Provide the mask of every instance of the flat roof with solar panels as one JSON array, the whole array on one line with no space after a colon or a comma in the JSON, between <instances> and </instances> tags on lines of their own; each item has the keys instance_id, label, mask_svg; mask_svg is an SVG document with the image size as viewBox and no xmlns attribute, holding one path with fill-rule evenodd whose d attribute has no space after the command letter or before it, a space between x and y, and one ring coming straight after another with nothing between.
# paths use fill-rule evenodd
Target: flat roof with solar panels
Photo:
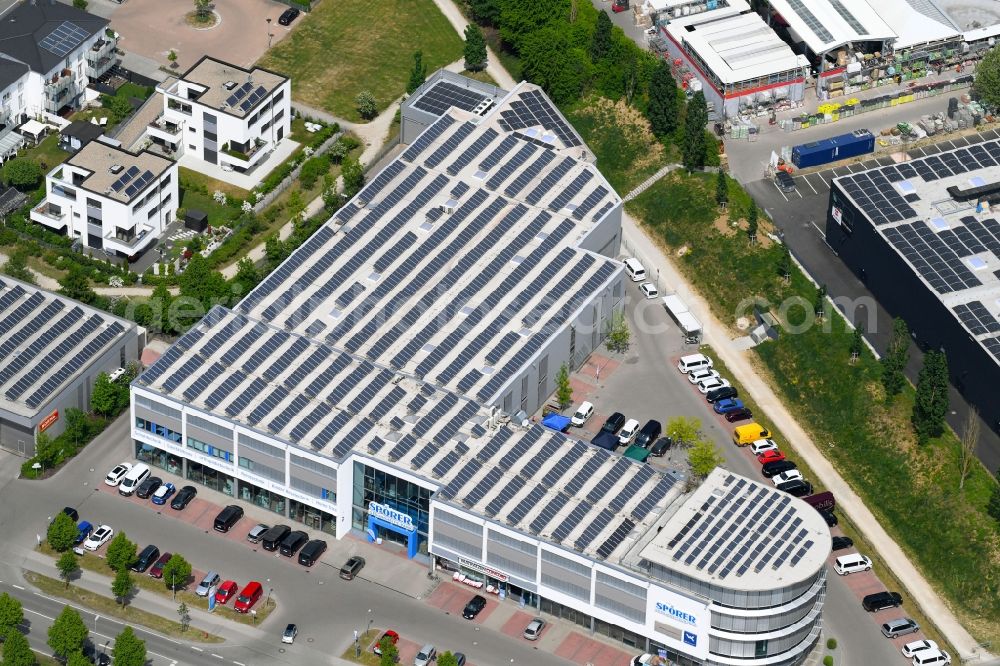
<instances>
[{"instance_id":1,"label":"flat roof with solar panels","mask_svg":"<svg viewBox=\"0 0 1000 666\"><path fill-rule=\"evenodd\" d=\"M0 409L29 419L36 414L94 361L120 342L136 325L125 321L28 284L3 276L0 280Z\"/></svg>"},{"instance_id":2,"label":"flat roof with solar panels","mask_svg":"<svg viewBox=\"0 0 1000 666\"><path fill-rule=\"evenodd\" d=\"M179 77L181 81L191 84L198 90L198 96L191 101L241 118L247 116L289 79L272 71L256 67L248 69L206 56ZM167 81L162 87L169 90L174 88Z\"/></svg>"},{"instance_id":3,"label":"flat roof with solar panels","mask_svg":"<svg viewBox=\"0 0 1000 666\"><path fill-rule=\"evenodd\" d=\"M988 350L995 361L1000 365L1000 222L989 206L1000 202L1000 140L991 140L893 165L884 166L834 179L840 190L871 223L875 230L955 316L972 337Z\"/></svg>"},{"instance_id":4,"label":"flat roof with solar panels","mask_svg":"<svg viewBox=\"0 0 1000 666\"><path fill-rule=\"evenodd\" d=\"M66 164L88 171L80 186L90 191L123 203L130 203L147 192L174 163L170 160L146 151L135 153L98 141L91 141L86 144L76 153L67 160Z\"/></svg>"},{"instance_id":5,"label":"flat roof with solar panels","mask_svg":"<svg viewBox=\"0 0 1000 666\"><path fill-rule=\"evenodd\" d=\"M474 80L440 68L405 100L402 106L404 114L409 109L415 109L435 117L442 116L452 107L482 116L486 114L507 95L507 91L490 84Z\"/></svg>"}]
</instances>

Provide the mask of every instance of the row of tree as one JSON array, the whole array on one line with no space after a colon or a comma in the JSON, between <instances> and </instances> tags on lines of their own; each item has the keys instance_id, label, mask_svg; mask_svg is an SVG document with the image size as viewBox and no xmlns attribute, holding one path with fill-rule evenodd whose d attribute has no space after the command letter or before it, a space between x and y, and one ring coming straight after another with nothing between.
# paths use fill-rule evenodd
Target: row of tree
<instances>
[{"instance_id":1,"label":"row of tree","mask_svg":"<svg viewBox=\"0 0 1000 666\"><path fill-rule=\"evenodd\" d=\"M68 604L55 619L49 629L47 643L57 658L67 666L89 666L93 663L83 652L87 644L89 632L80 614ZM28 641L19 628L25 619L21 602L4 592L0 597L0 637L3 641L2 666L36 666L36 659ZM147 657L145 642L137 636L129 625L116 638L112 652L113 666L144 666Z\"/></svg>"}]
</instances>

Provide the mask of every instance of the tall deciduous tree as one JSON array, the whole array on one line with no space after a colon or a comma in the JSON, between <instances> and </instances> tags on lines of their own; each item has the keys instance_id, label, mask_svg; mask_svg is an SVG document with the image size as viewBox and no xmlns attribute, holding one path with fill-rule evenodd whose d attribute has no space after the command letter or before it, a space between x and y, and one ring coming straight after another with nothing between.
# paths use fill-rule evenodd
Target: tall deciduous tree
<instances>
[{"instance_id":1,"label":"tall deciduous tree","mask_svg":"<svg viewBox=\"0 0 1000 666\"><path fill-rule=\"evenodd\" d=\"M189 578L192 572L192 566L182 555L174 553L163 568L163 580L168 589L180 588L187 584Z\"/></svg>"},{"instance_id":2,"label":"tall deciduous tree","mask_svg":"<svg viewBox=\"0 0 1000 666\"><path fill-rule=\"evenodd\" d=\"M610 53L612 46L612 22L606 11L602 9L597 16L597 20L590 47L590 53L591 61L596 63L604 58Z\"/></svg>"},{"instance_id":3,"label":"tall deciduous tree","mask_svg":"<svg viewBox=\"0 0 1000 666\"><path fill-rule=\"evenodd\" d=\"M173 302L173 296L170 292L166 284L161 283L154 288L149 304L151 319L154 328L165 333L171 333L178 330L174 322L171 321L171 305Z\"/></svg>"},{"instance_id":4,"label":"tall deciduous tree","mask_svg":"<svg viewBox=\"0 0 1000 666\"><path fill-rule=\"evenodd\" d=\"M342 166L342 175L343 179L344 195L349 199L361 191L365 182L365 177L363 169L359 161L353 157L349 156L344 158Z\"/></svg>"},{"instance_id":5,"label":"tall deciduous tree","mask_svg":"<svg viewBox=\"0 0 1000 666\"><path fill-rule=\"evenodd\" d=\"M88 630L78 612L67 604L49 628L48 633L48 644L57 657L67 658L69 654L81 650L88 634Z\"/></svg>"},{"instance_id":6,"label":"tall deciduous tree","mask_svg":"<svg viewBox=\"0 0 1000 666\"><path fill-rule=\"evenodd\" d=\"M16 158L9 161L4 165L3 170L4 176L7 183L19 189L24 190L32 189L37 186L42 176L42 172L40 166L33 160L26 158Z\"/></svg>"},{"instance_id":7,"label":"tall deciduous tree","mask_svg":"<svg viewBox=\"0 0 1000 666\"><path fill-rule=\"evenodd\" d=\"M468 5L473 17L477 23L485 25L496 25L500 16L500 11L499 0L468 0Z\"/></svg>"},{"instance_id":8,"label":"tall deciduous tree","mask_svg":"<svg viewBox=\"0 0 1000 666\"><path fill-rule=\"evenodd\" d=\"M888 347L880 362L882 367L882 381L886 394L890 398L900 393L906 382L904 371L909 359L910 333L906 322L901 317L893 320L893 330Z\"/></svg>"},{"instance_id":9,"label":"tall deciduous tree","mask_svg":"<svg viewBox=\"0 0 1000 666\"><path fill-rule=\"evenodd\" d=\"M968 411L962 433L959 464L959 471L960 477L959 490L963 490L965 482L977 460L976 455L980 434L980 422L979 413L977 407L972 407Z\"/></svg>"},{"instance_id":10,"label":"tall deciduous tree","mask_svg":"<svg viewBox=\"0 0 1000 666\"><path fill-rule=\"evenodd\" d=\"M729 196L728 187L728 180L725 171L720 167L716 177L716 192L715 196L717 204L721 206L728 203Z\"/></svg>"},{"instance_id":11,"label":"tall deciduous tree","mask_svg":"<svg viewBox=\"0 0 1000 666\"><path fill-rule=\"evenodd\" d=\"M26 637L19 630L15 630L9 633L3 644L3 653L2 666L35 666L37 662Z\"/></svg>"},{"instance_id":12,"label":"tall deciduous tree","mask_svg":"<svg viewBox=\"0 0 1000 666\"><path fill-rule=\"evenodd\" d=\"M74 652L69 655L64 666L92 666L93 662L82 652Z\"/></svg>"},{"instance_id":13,"label":"tall deciduous tree","mask_svg":"<svg viewBox=\"0 0 1000 666\"><path fill-rule=\"evenodd\" d=\"M60 287L59 293L69 298L75 299L88 304L94 303L97 299L97 295L92 288L90 284L90 280L86 270L81 266L75 263L70 265L68 273L59 280Z\"/></svg>"},{"instance_id":14,"label":"tall deciduous tree","mask_svg":"<svg viewBox=\"0 0 1000 666\"><path fill-rule=\"evenodd\" d=\"M986 54L977 65L974 84L974 89L979 98L994 108L1000 106L1000 47L993 46Z\"/></svg>"},{"instance_id":15,"label":"tall deciduous tree","mask_svg":"<svg viewBox=\"0 0 1000 666\"><path fill-rule=\"evenodd\" d=\"M378 115L378 105L377 100L372 92L368 90L363 90L356 96L355 101L356 108L360 116L364 119L369 120Z\"/></svg>"},{"instance_id":16,"label":"tall deciduous tree","mask_svg":"<svg viewBox=\"0 0 1000 666\"><path fill-rule=\"evenodd\" d=\"M475 72L483 70L487 64L487 51L485 38L481 29L475 23L471 23L465 28L464 65L466 70Z\"/></svg>"},{"instance_id":17,"label":"tall deciduous tree","mask_svg":"<svg viewBox=\"0 0 1000 666\"><path fill-rule=\"evenodd\" d=\"M556 395L560 408L564 409L572 403L573 391L571 386L569 368L565 363L561 365L556 377Z\"/></svg>"},{"instance_id":18,"label":"tall deciduous tree","mask_svg":"<svg viewBox=\"0 0 1000 666\"><path fill-rule=\"evenodd\" d=\"M179 279L180 294L200 300L205 307L206 311L216 304L225 304L229 296L229 289L225 279L218 271L211 269L206 260L200 253L196 253L191 258Z\"/></svg>"},{"instance_id":19,"label":"tall deciduous tree","mask_svg":"<svg viewBox=\"0 0 1000 666\"><path fill-rule=\"evenodd\" d=\"M629 326L624 314L625 313L619 312L614 314L608 325L609 326L606 343L609 349L614 352L623 353L627 351L630 345L630 339L631 335Z\"/></svg>"},{"instance_id":20,"label":"tall deciduous tree","mask_svg":"<svg viewBox=\"0 0 1000 666\"><path fill-rule=\"evenodd\" d=\"M288 250L285 244L277 234L271 234L265 241L265 257L272 268L281 263L288 255Z\"/></svg>"},{"instance_id":21,"label":"tall deciduous tree","mask_svg":"<svg viewBox=\"0 0 1000 666\"><path fill-rule=\"evenodd\" d=\"M395 666L398 659L398 649L390 637L383 637L379 643L380 653L381 651L380 666Z\"/></svg>"},{"instance_id":22,"label":"tall deciduous tree","mask_svg":"<svg viewBox=\"0 0 1000 666\"><path fill-rule=\"evenodd\" d=\"M119 392L116 386L112 383L108 374L102 371L95 380L91 398L91 405L94 411L99 414L106 417L115 413L119 406Z\"/></svg>"},{"instance_id":23,"label":"tall deciduous tree","mask_svg":"<svg viewBox=\"0 0 1000 666\"><path fill-rule=\"evenodd\" d=\"M112 593L124 607L135 588L136 584L132 577L130 570L126 568L123 568L118 570L112 582L111 587Z\"/></svg>"},{"instance_id":24,"label":"tall deciduous tree","mask_svg":"<svg viewBox=\"0 0 1000 666\"><path fill-rule=\"evenodd\" d=\"M758 218L758 209L754 201L751 198L747 214L747 234L749 242L752 244L756 242L759 227Z\"/></svg>"},{"instance_id":25,"label":"tall deciduous tree","mask_svg":"<svg viewBox=\"0 0 1000 666\"><path fill-rule=\"evenodd\" d=\"M649 100L647 115L654 135L663 140L672 135L677 128L679 123L680 102L676 83L671 72L669 63L665 60L660 60L653 74L649 87Z\"/></svg>"},{"instance_id":26,"label":"tall deciduous tree","mask_svg":"<svg viewBox=\"0 0 1000 666\"><path fill-rule=\"evenodd\" d=\"M930 439L938 436L943 432L944 420L948 410L948 374L947 359L944 352L932 350L924 354L923 365L918 376L915 399L911 416L911 421L919 443L924 444Z\"/></svg>"},{"instance_id":27,"label":"tall deciduous tree","mask_svg":"<svg viewBox=\"0 0 1000 666\"><path fill-rule=\"evenodd\" d=\"M71 548L78 533L76 524L71 517L65 513L60 511L53 519L50 523L47 529L47 541L50 546L58 552L63 552L67 551Z\"/></svg>"},{"instance_id":28,"label":"tall deciduous tree","mask_svg":"<svg viewBox=\"0 0 1000 666\"><path fill-rule=\"evenodd\" d=\"M679 416L675 416L670 418L667 422L665 430L665 434L673 439L675 444L692 444L701 438L701 423L699 419L693 417Z\"/></svg>"},{"instance_id":29,"label":"tall deciduous tree","mask_svg":"<svg viewBox=\"0 0 1000 666\"><path fill-rule=\"evenodd\" d=\"M130 541L125 532L119 532L112 539L107 548L106 555L106 561L109 567L116 571L126 569L136 561L137 557L137 547L135 543Z\"/></svg>"},{"instance_id":30,"label":"tall deciduous tree","mask_svg":"<svg viewBox=\"0 0 1000 666\"><path fill-rule=\"evenodd\" d=\"M19 247L11 252L6 263L3 266L3 272L10 276L25 282L36 284L34 276L28 268L27 265L28 252L24 249Z\"/></svg>"},{"instance_id":31,"label":"tall deciduous tree","mask_svg":"<svg viewBox=\"0 0 1000 666\"><path fill-rule=\"evenodd\" d=\"M252 260L248 257L245 257L238 262L236 274L233 279L234 287L238 289L242 294L247 294L260 282L261 278L260 274Z\"/></svg>"},{"instance_id":32,"label":"tall deciduous tree","mask_svg":"<svg viewBox=\"0 0 1000 666\"><path fill-rule=\"evenodd\" d=\"M703 439L697 439L691 447L688 453L689 464L692 472L698 478L705 478L714 469L725 462L724 458L717 450L713 442Z\"/></svg>"},{"instance_id":33,"label":"tall deciduous tree","mask_svg":"<svg viewBox=\"0 0 1000 666\"><path fill-rule=\"evenodd\" d=\"M699 90L693 96L687 106L687 113L685 121L685 126L683 150L683 164L689 172L702 169L705 165L706 155L706 127L708 120L707 104L703 92Z\"/></svg>"},{"instance_id":34,"label":"tall deciduous tree","mask_svg":"<svg viewBox=\"0 0 1000 666\"><path fill-rule=\"evenodd\" d=\"M0 596L0 640L2 640L13 630L23 622L23 608L21 602L4 591Z\"/></svg>"},{"instance_id":35,"label":"tall deciduous tree","mask_svg":"<svg viewBox=\"0 0 1000 666\"><path fill-rule=\"evenodd\" d=\"M136 636L133 630L130 626L126 626L122 632L116 637L114 647L112 652L114 666L143 666L146 662L147 654L145 642Z\"/></svg>"},{"instance_id":36,"label":"tall deciduous tree","mask_svg":"<svg viewBox=\"0 0 1000 666\"><path fill-rule=\"evenodd\" d=\"M409 80L407 86L407 92L412 94L415 91L425 82L426 78L427 67L423 62L422 51L419 50L413 53L413 66L411 70Z\"/></svg>"},{"instance_id":37,"label":"tall deciduous tree","mask_svg":"<svg viewBox=\"0 0 1000 666\"><path fill-rule=\"evenodd\" d=\"M56 566L59 571L60 576L66 584L67 589L73 576L80 571L80 566L76 555L71 551L65 551L57 561Z\"/></svg>"}]
</instances>

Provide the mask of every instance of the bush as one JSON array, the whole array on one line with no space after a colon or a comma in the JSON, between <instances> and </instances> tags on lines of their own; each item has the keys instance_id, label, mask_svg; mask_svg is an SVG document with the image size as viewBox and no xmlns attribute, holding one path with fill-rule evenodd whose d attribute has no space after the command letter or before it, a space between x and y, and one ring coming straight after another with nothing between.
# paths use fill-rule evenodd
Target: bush
<instances>
[{"instance_id":1,"label":"bush","mask_svg":"<svg viewBox=\"0 0 1000 666\"><path fill-rule=\"evenodd\" d=\"M823 662L824 666L833 666L834 662L834 658L830 655L826 655L823 660Z\"/></svg>"},{"instance_id":2,"label":"bush","mask_svg":"<svg viewBox=\"0 0 1000 666\"><path fill-rule=\"evenodd\" d=\"M826 645L828 649L832 650L836 649L837 645L837 642L835 638L829 638L827 641Z\"/></svg>"},{"instance_id":3,"label":"bush","mask_svg":"<svg viewBox=\"0 0 1000 666\"><path fill-rule=\"evenodd\" d=\"M308 158L302 165L299 177L303 189L308 190L312 188L319 178L330 171L330 158L324 155Z\"/></svg>"},{"instance_id":4,"label":"bush","mask_svg":"<svg viewBox=\"0 0 1000 666\"><path fill-rule=\"evenodd\" d=\"M24 158L16 158L9 161L4 165L3 170L4 179L8 184L17 188L23 191L37 187L42 177L42 170L38 163L30 159Z\"/></svg>"}]
</instances>

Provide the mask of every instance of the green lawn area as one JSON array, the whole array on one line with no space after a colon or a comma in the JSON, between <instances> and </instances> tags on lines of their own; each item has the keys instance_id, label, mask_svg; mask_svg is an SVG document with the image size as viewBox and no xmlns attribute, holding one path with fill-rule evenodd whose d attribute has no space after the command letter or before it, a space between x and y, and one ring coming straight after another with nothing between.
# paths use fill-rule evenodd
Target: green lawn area
<instances>
[{"instance_id":1,"label":"green lawn area","mask_svg":"<svg viewBox=\"0 0 1000 666\"><path fill-rule=\"evenodd\" d=\"M224 192L232 199L243 200L249 196L249 192L239 187L223 181L218 180L196 171L183 167L179 167L179 175L181 186L188 185L193 185L197 189L204 188L210 196L217 190Z\"/></svg>"},{"instance_id":2,"label":"green lawn area","mask_svg":"<svg viewBox=\"0 0 1000 666\"><path fill-rule=\"evenodd\" d=\"M382 109L403 93L413 64L412 53L421 49L427 70L431 72L462 57L462 40L431 0L385 0L381 2L362 0L344 0L340 2L322 2L311 12L302 16L292 33L265 55L257 65L291 76L294 99L352 121L360 120L353 101L361 90L371 90Z\"/></svg>"},{"instance_id":3,"label":"green lawn area","mask_svg":"<svg viewBox=\"0 0 1000 666\"><path fill-rule=\"evenodd\" d=\"M373 629L363 633L359 636L358 643L360 647L360 657L355 656L357 650L353 643L341 656L342 659L355 663L363 664L367 666L379 666L380 662L379 656L375 655L371 648L372 644L381 633L381 629Z\"/></svg>"},{"instance_id":4,"label":"green lawn area","mask_svg":"<svg viewBox=\"0 0 1000 666\"><path fill-rule=\"evenodd\" d=\"M43 172L43 176L53 167L63 162L70 157L70 153L63 150L58 146L59 134L54 132L47 136L36 146L24 149L19 152L18 157L30 159L36 161L41 167Z\"/></svg>"},{"instance_id":5,"label":"green lawn area","mask_svg":"<svg viewBox=\"0 0 1000 666\"><path fill-rule=\"evenodd\" d=\"M1000 645L1000 529L984 512L994 482L984 467L976 465L962 492L958 491L959 442L951 431L919 448L908 421L914 393L910 386L894 400L887 403L881 388L879 363L866 353L856 365L848 363L852 331L828 303L826 321L797 334L783 332L778 340L758 346L754 351L756 364L832 463L957 614L976 639ZM743 299L760 296L772 304L771 312L787 323L800 324L811 312L816 288L795 268L789 285L777 274L780 248L769 243L749 246L745 233L717 224L713 177L670 174L628 205L631 211L672 253L683 245L689 250L677 264L704 296L724 325L733 327L737 314L749 315L751 310L739 306ZM731 183L730 194L731 210L745 210L746 195ZM779 307L791 298L803 299L805 306Z\"/></svg>"}]
</instances>

